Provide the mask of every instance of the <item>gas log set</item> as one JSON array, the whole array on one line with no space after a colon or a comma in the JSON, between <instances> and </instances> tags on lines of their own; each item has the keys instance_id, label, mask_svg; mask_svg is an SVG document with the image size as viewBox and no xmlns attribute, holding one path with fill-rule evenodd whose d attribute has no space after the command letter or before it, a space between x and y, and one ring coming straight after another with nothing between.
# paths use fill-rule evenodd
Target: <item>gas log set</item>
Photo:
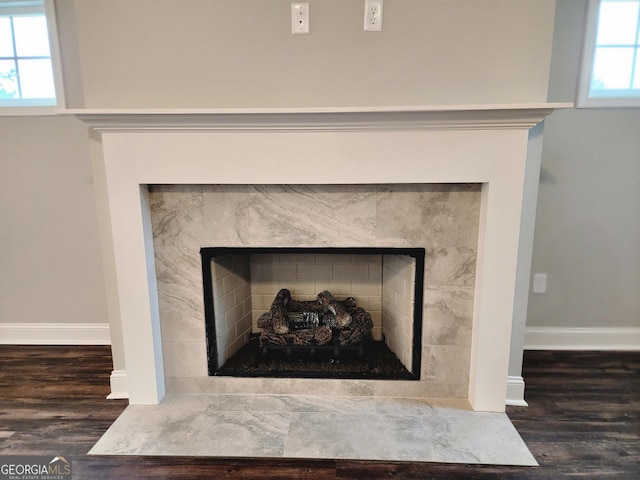
<instances>
[{"instance_id":1,"label":"gas log set","mask_svg":"<svg viewBox=\"0 0 640 480\"><path fill-rule=\"evenodd\" d=\"M259 318L257 324L260 329L260 344L264 354L271 350L285 350L289 353L292 348L306 350L313 355L316 349L332 348L337 352L345 348L350 350L356 348L363 354L365 340L369 338L373 324L370 314L357 305L354 297L349 297L341 301L337 300L328 290L318 294L315 301L299 301L292 299L289 289L281 289L276 296L269 311Z\"/></svg>"}]
</instances>

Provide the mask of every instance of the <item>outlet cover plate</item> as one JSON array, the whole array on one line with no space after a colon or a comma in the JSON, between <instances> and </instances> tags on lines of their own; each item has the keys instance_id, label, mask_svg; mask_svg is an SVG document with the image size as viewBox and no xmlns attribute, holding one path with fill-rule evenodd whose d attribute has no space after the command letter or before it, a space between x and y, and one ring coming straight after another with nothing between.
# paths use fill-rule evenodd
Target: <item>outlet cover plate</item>
<instances>
[{"instance_id":1,"label":"outlet cover plate","mask_svg":"<svg viewBox=\"0 0 640 480\"><path fill-rule=\"evenodd\" d=\"M291 6L292 30L292 34L309 34L309 3L292 3Z\"/></svg>"}]
</instances>

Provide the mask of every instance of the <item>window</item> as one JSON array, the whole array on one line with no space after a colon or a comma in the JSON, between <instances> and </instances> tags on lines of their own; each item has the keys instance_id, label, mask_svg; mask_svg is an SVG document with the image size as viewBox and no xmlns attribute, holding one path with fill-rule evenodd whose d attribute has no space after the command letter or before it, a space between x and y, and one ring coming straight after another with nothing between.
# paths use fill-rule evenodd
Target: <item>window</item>
<instances>
[{"instance_id":1,"label":"window","mask_svg":"<svg viewBox=\"0 0 640 480\"><path fill-rule=\"evenodd\" d=\"M588 13L583 68L578 103L580 107L601 106L640 106L640 0L591 0Z\"/></svg>"},{"instance_id":2,"label":"window","mask_svg":"<svg viewBox=\"0 0 640 480\"><path fill-rule=\"evenodd\" d=\"M32 1L22 0L14 1L0 0L0 105L3 111L8 107L31 107L54 106L61 104L61 85L57 57L57 44L55 40L55 25L51 0L38 0Z\"/></svg>"}]
</instances>

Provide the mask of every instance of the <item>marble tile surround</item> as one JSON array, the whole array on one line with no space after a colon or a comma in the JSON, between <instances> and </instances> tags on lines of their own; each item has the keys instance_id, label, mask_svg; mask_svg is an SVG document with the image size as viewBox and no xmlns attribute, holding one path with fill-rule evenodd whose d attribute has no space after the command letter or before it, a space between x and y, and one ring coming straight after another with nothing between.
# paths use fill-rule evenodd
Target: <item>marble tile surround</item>
<instances>
[{"instance_id":1,"label":"marble tile surround","mask_svg":"<svg viewBox=\"0 0 640 480\"><path fill-rule=\"evenodd\" d=\"M476 184L405 184L401 185L192 185L150 186L150 195L167 391L177 393L307 393L344 395L405 396L460 399L467 397L480 196L480 186ZM425 296L422 379L418 382L275 379L238 379L207 376L199 249L203 246L336 246L425 247L427 254L425 261Z\"/></svg>"},{"instance_id":2,"label":"marble tile surround","mask_svg":"<svg viewBox=\"0 0 640 480\"><path fill-rule=\"evenodd\" d=\"M185 395L173 394L167 396L159 406L129 406L91 450L89 455L139 455L310 458L406 461L535 466L536 462L505 413L473 412L465 409L465 401L459 401L456 407L445 407L419 399L272 395Z\"/></svg>"}]
</instances>

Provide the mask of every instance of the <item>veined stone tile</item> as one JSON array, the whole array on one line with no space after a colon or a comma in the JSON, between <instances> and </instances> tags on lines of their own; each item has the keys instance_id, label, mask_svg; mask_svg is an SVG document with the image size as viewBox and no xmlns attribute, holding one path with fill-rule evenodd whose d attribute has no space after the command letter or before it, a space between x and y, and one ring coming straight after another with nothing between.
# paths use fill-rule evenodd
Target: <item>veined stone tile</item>
<instances>
[{"instance_id":1,"label":"veined stone tile","mask_svg":"<svg viewBox=\"0 0 640 480\"><path fill-rule=\"evenodd\" d=\"M429 383L440 384L463 384L468 383L470 367L470 358L471 346L423 345L422 350L422 362L423 366L421 376L423 380Z\"/></svg>"},{"instance_id":2,"label":"veined stone tile","mask_svg":"<svg viewBox=\"0 0 640 480\"><path fill-rule=\"evenodd\" d=\"M370 397L338 396L312 395L213 395L214 399L207 407L206 411L247 411L270 412L313 412L336 413L361 413L365 412L374 413L375 409L374 400Z\"/></svg>"},{"instance_id":3,"label":"veined stone tile","mask_svg":"<svg viewBox=\"0 0 640 480\"><path fill-rule=\"evenodd\" d=\"M150 206L155 245L228 246L245 246L248 242L249 225L248 206L248 190L246 185L172 185L150 187Z\"/></svg>"},{"instance_id":4,"label":"veined stone tile","mask_svg":"<svg viewBox=\"0 0 640 480\"><path fill-rule=\"evenodd\" d=\"M303 458L335 458L368 460L423 461L460 463L518 464L533 465L537 464L513 427L505 414L475 414L461 419L457 417L432 415L420 416L403 415L329 414L295 414L291 414L291 429L285 450L285 456Z\"/></svg>"},{"instance_id":5,"label":"veined stone tile","mask_svg":"<svg viewBox=\"0 0 640 480\"><path fill-rule=\"evenodd\" d=\"M436 406L422 401L401 398L373 399L334 397L239 395L168 395L159 406L129 406L90 451L90 455L172 455L227 457L331 458L391 461L416 461L533 466L537 464L505 413L472 412L461 408Z\"/></svg>"},{"instance_id":6,"label":"veined stone tile","mask_svg":"<svg viewBox=\"0 0 640 480\"><path fill-rule=\"evenodd\" d=\"M283 412L207 412L194 413L173 421L161 423L156 441L150 450L149 455L210 455L213 450L220 456L261 456L282 456L289 428L290 414Z\"/></svg>"},{"instance_id":7,"label":"veined stone tile","mask_svg":"<svg viewBox=\"0 0 640 480\"><path fill-rule=\"evenodd\" d=\"M217 376L213 377L204 376L200 377L181 378L175 377L166 379L167 393L231 394L238 394L305 395L340 396L358 396L369 397L373 396L375 381L359 380L316 379L286 378L258 378Z\"/></svg>"},{"instance_id":8,"label":"veined stone tile","mask_svg":"<svg viewBox=\"0 0 640 480\"><path fill-rule=\"evenodd\" d=\"M211 392L207 391L210 385L209 380L210 377L171 377L167 376L165 371L165 388L167 394L210 394Z\"/></svg>"},{"instance_id":9,"label":"veined stone tile","mask_svg":"<svg viewBox=\"0 0 640 480\"><path fill-rule=\"evenodd\" d=\"M375 413L382 415L402 415L409 416L432 415L438 412L428 400L419 398L386 398L374 397L375 409Z\"/></svg>"},{"instance_id":10,"label":"veined stone tile","mask_svg":"<svg viewBox=\"0 0 640 480\"><path fill-rule=\"evenodd\" d=\"M110 454L111 455L141 455L148 446L154 440L158 426L158 422L156 418L150 418L146 415L141 415L141 408L128 406L92 448L89 452L90 455ZM154 407L143 407L142 412L145 409L152 413Z\"/></svg>"},{"instance_id":11,"label":"veined stone tile","mask_svg":"<svg viewBox=\"0 0 640 480\"><path fill-rule=\"evenodd\" d=\"M477 247L440 247L436 248L426 249L425 256L425 273L424 277L425 285L429 286L434 285L475 285Z\"/></svg>"},{"instance_id":12,"label":"veined stone tile","mask_svg":"<svg viewBox=\"0 0 640 480\"><path fill-rule=\"evenodd\" d=\"M127 409L109 431L114 435L106 435L91 449L91 454L151 455L170 456L190 455L245 456L282 456L289 427L289 413L278 412L204 412L188 409L178 412L165 409L161 412L149 415L126 415Z\"/></svg>"},{"instance_id":13,"label":"veined stone tile","mask_svg":"<svg viewBox=\"0 0 640 480\"><path fill-rule=\"evenodd\" d=\"M155 261L158 289L160 316L163 340L182 341L202 341L204 337L204 313L200 259L198 250L192 247L156 246L155 251Z\"/></svg>"},{"instance_id":14,"label":"veined stone tile","mask_svg":"<svg viewBox=\"0 0 640 480\"><path fill-rule=\"evenodd\" d=\"M458 286L460 287L432 287L425 289L424 301L425 305L423 320L423 337L425 345L455 345L460 346L471 345L472 326L474 299L474 287Z\"/></svg>"},{"instance_id":15,"label":"veined stone tile","mask_svg":"<svg viewBox=\"0 0 640 480\"><path fill-rule=\"evenodd\" d=\"M375 244L375 220L376 196L374 187L353 185L346 186L336 185L254 185L250 187L250 208L251 244L259 246L370 246Z\"/></svg>"},{"instance_id":16,"label":"veined stone tile","mask_svg":"<svg viewBox=\"0 0 640 480\"><path fill-rule=\"evenodd\" d=\"M183 342L175 341L163 341L162 345L165 370L165 376L170 377L196 377L200 376L204 377L208 376L207 367L206 342L204 338L200 341Z\"/></svg>"},{"instance_id":17,"label":"veined stone tile","mask_svg":"<svg viewBox=\"0 0 640 480\"><path fill-rule=\"evenodd\" d=\"M391 416L364 414L292 413L290 433L285 450L285 456L296 458L376 459L386 456L397 460L414 458L424 452L424 437L418 417L406 416Z\"/></svg>"},{"instance_id":18,"label":"veined stone tile","mask_svg":"<svg viewBox=\"0 0 640 480\"><path fill-rule=\"evenodd\" d=\"M424 372L429 369L424 365L424 359L423 357L422 376L422 381L387 381L377 382L374 386L374 395L376 398L391 397L405 397L422 399L426 399L431 403L436 400L441 399L446 402L450 400L454 401L466 399L468 396L468 380L461 383L439 383L424 380Z\"/></svg>"},{"instance_id":19,"label":"veined stone tile","mask_svg":"<svg viewBox=\"0 0 640 480\"><path fill-rule=\"evenodd\" d=\"M193 288L197 285L201 287L202 283L201 274L201 262L198 248L186 246L156 246L155 251L156 271L158 283L162 283L165 286L173 286L177 284L185 284Z\"/></svg>"},{"instance_id":20,"label":"veined stone tile","mask_svg":"<svg viewBox=\"0 0 640 480\"><path fill-rule=\"evenodd\" d=\"M444 462L536 466L536 461L507 417L505 413L469 412L449 412L445 414L434 416L423 416L418 419L423 429L430 432L430 442L432 446L431 455L439 461Z\"/></svg>"},{"instance_id":21,"label":"veined stone tile","mask_svg":"<svg viewBox=\"0 0 640 480\"><path fill-rule=\"evenodd\" d=\"M429 249L444 247L461 246L475 247L478 240L480 185L439 184L435 185L409 184L380 186L377 198L377 241L403 245L409 247L422 246Z\"/></svg>"}]
</instances>

